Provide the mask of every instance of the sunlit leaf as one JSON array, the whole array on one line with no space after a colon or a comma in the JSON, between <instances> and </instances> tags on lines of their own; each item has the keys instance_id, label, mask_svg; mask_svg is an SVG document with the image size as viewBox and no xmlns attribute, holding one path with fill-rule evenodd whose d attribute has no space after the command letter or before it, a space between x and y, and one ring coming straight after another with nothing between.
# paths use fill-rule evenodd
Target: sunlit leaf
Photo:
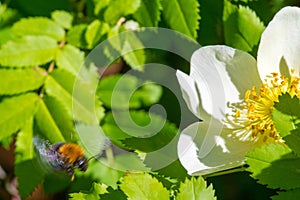
<instances>
[{"instance_id":1,"label":"sunlit leaf","mask_svg":"<svg viewBox=\"0 0 300 200\"><path fill-rule=\"evenodd\" d=\"M81 24L74 26L68 31L67 36L67 42L72 45L79 48L86 48L87 44L87 43L85 39L85 33L88 26L87 24Z\"/></svg>"},{"instance_id":2,"label":"sunlit leaf","mask_svg":"<svg viewBox=\"0 0 300 200\"><path fill-rule=\"evenodd\" d=\"M297 154L300 155L300 128L299 130L300 114L296 111L300 110L300 103L299 99L295 97L293 98L288 94L284 94L286 95L279 96L279 101L274 103L274 110L272 110L272 120L274 123L276 129L283 138L288 146Z\"/></svg>"},{"instance_id":3,"label":"sunlit leaf","mask_svg":"<svg viewBox=\"0 0 300 200\"><path fill-rule=\"evenodd\" d=\"M139 8L141 0L112 0L104 13L104 17L105 21L111 24L111 25L115 25L120 18L126 16L130 14L132 14Z\"/></svg>"},{"instance_id":4,"label":"sunlit leaf","mask_svg":"<svg viewBox=\"0 0 300 200\"><path fill-rule=\"evenodd\" d=\"M201 176L196 179L193 176L191 180L187 179L186 178L185 182L180 184L179 192L177 195L176 200L198 200L202 199L209 200L216 200L215 193L214 195L215 192L211 184L208 188L206 182Z\"/></svg>"},{"instance_id":5,"label":"sunlit leaf","mask_svg":"<svg viewBox=\"0 0 300 200\"><path fill-rule=\"evenodd\" d=\"M91 189L88 193L81 192L77 193L73 193L69 194L71 198L68 199L77 200L96 200L100 199L100 194L104 194L107 193L107 186L103 184L97 183L93 183L93 187Z\"/></svg>"},{"instance_id":6,"label":"sunlit leaf","mask_svg":"<svg viewBox=\"0 0 300 200\"><path fill-rule=\"evenodd\" d=\"M120 185L121 190L126 194L129 200L139 200L143 199L154 200L160 199L161 200L169 200L169 193L167 189L163 187L163 185L155 178L151 177L151 175L144 173L130 173L125 175Z\"/></svg>"},{"instance_id":7,"label":"sunlit leaf","mask_svg":"<svg viewBox=\"0 0 300 200\"><path fill-rule=\"evenodd\" d=\"M14 40L18 38L18 36L14 35L11 30L11 27L5 27L7 28L2 28L0 31L0 46L7 42L11 40Z\"/></svg>"},{"instance_id":8,"label":"sunlit leaf","mask_svg":"<svg viewBox=\"0 0 300 200\"><path fill-rule=\"evenodd\" d=\"M0 95L6 94L7 95L22 93L28 91L37 89L42 86L45 80L46 75L47 75L46 71L40 68L34 68L36 69L31 68L27 69L1 69L0 67Z\"/></svg>"},{"instance_id":9,"label":"sunlit leaf","mask_svg":"<svg viewBox=\"0 0 300 200\"><path fill-rule=\"evenodd\" d=\"M146 59L144 49L145 48L143 44L134 32L130 31L119 34L121 33L118 32L123 31L122 28L115 27L109 32L108 36L114 38L109 40L109 41L113 48L119 52L119 53L130 66L132 68L139 71L143 71L144 64Z\"/></svg>"},{"instance_id":10,"label":"sunlit leaf","mask_svg":"<svg viewBox=\"0 0 300 200\"><path fill-rule=\"evenodd\" d=\"M95 20L90 24L89 24L86 30L85 34L85 38L88 46L86 47L90 49L91 49L95 47L101 40L109 30L109 26L108 24L104 22L100 22L99 20Z\"/></svg>"},{"instance_id":11,"label":"sunlit leaf","mask_svg":"<svg viewBox=\"0 0 300 200\"><path fill-rule=\"evenodd\" d=\"M102 14L102 18L103 18L103 14L104 10L108 7L110 2L112 1L110 0L104 0L98 1L100 0L94 0L95 7L94 8L94 14L100 17Z\"/></svg>"},{"instance_id":12,"label":"sunlit leaf","mask_svg":"<svg viewBox=\"0 0 300 200\"><path fill-rule=\"evenodd\" d=\"M224 13L223 17L224 25L224 30L225 40L226 44L236 48L242 50L250 52L254 51L260 39L260 37L265 28L263 24L253 11L250 8L242 6L237 7L233 5L229 2L225 1Z\"/></svg>"},{"instance_id":13,"label":"sunlit leaf","mask_svg":"<svg viewBox=\"0 0 300 200\"><path fill-rule=\"evenodd\" d=\"M36 110L37 103L39 99L39 97L34 93L28 93L22 95L3 99L0 103L0 111L1 115L0 122L0 141L4 138L5 138L16 132L21 128L22 128L27 121L29 119L32 117Z\"/></svg>"},{"instance_id":14,"label":"sunlit leaf","mask_svg":"<svg viewBox=\"0 0 300 200\"><path fill-rule=\"evenodd\" d=\"M39 130L44 137L52 143L58 142L65 141L63 134L59 128L54 118L53 118L49 109L43 100L40 100L38 109L35 115L35 121L37 125Z\"/></svg>"},{"instance_id":15,"label":"sunlit leaf","mask_svg":"<svg viewBox=\"0 0 300 200\"><path fill-rule=\"evenodd\" d=\"M67 71L72 73L75 77L78 73L81 66L82 67L83 66L84 58L84 52L81 51L77 48L69 44L66 44L68 45L64 45L61 49L59 49L56 55L56 63L58 67L59 68L67 70Z\"/></svg>"},{"instance_id":16,"label":"sunlit leaf","mask_svg":"<svg viewBox=\"0 0 300 200\"><path fill-rule=\"evenodd\" d=\"M272 112L272 120L274 123L276 129L283 138L287 135L289 135L292 130L296 129L297 125L298 122L299 124L300 116L300 112L296 112L300 109L300 103L299 99L295 97L293 98L288 94L286 94L278 97L279 101L274 104L274 108L275 108Z\"/></svg>"},{"instance_id":17,"label":"sunlit leaf","mask_svg":"<svg viewBox=\"0 0 300 200\"><path fill-rule=\"evenodd\" d=\"M197 0L162 0L163 14L164 19L166 22L170 27L171 28L195 39L197 38L197 30L199 26L199 18L200 20L199 11L199 4Z\"/></svg>"},{"instance_id":18,"label":"sunlit leaf","mask_svg":"<svg viewBox=\"0 0 300 200\"><path fill-rule=\"evenodd\" d=\"M32 116L29 120L28 118L24 125L18 133L15 145L16 146L15 151L15 156L16 156L15 160L15 164L28 160L33 159L34 155L33 138L33 118Z\"/></svg>"},{"instance_id":19,"label":"sunlit leaf","mask_svg":"<svg viewBox=\"0 0 300 200\"><path fill-rule=\"evenodd\" d=\"M134 13L134 17L139 23L140 24L145 27L154 27L158 26L158 22L160 21L160 12L162 9L161 1L159 0L142 0L139 9Z\"/></svg>"},{"instance_id":20,"label":"sunlit leaf","mask_svg":"<svg viewBox=\"0 0 300 200\"><path fill-rule=\"evenodd\" d=\"M12 29L15 34L22 36L27 35L31 35L42 36L42 35L50 37L56 40L56 41L60 41L64 39L65 33L62 27L57 24L51 20L47 18L41 17L32 17L30 18L25 18L17 22L13 25L13 29Z\"/></svg>"},{"instance_id":21,"label":"sunlit leaf","mask_svg":"<svg viewBox=\"0 0 300 200\"><path fill-rule=\"evenodd\" d=\"M43 100L49 111L53 120L56 124L66 141L72 141L74 137L75 131L74 122L72 116L70 116L66 108L63 103L56 99L56 98L45 95L43 98Z\"/></svg>"},{"instance_id":22,"label":"sunlit leaf","mask_svg":"<svg viewBox=\"0 0 300 200\"><path fill-rule=\"evenodd\" d=\"M82 82L78 80L77 85L74 86L75 81L75 77L67 71L61 70L54 70L51 74L47 79L45 83L45 87L47 94L54 97L63 103L66 107L68 112L70 116L73 116L75 120L81 121L88 124L94 124L98 123L98 121L96 113L104 111L95 99L94 104L90 103L94 101L90 101L89 97L94 99L94 95L91 92L91 85L88 83ZM77 96L74 95L73 91L75 86L77 87Z\"/></svg>"},{"instance_id":23,"label":"sunlit leaf","mask_svg":"<svg viewBox=\"0 0 300 200\"><path fill-rule=\"evenodd\" d=\"M70 29L72 25L73 17L71 14L65 11L61 10L57 10L51 13L51 15L52 19L58 24L61 26L66 29Z\"/></svg>"},{"instance_id":24,"label":"sunlit leaf","mask_svg":"<svg viewBox=\"0 0 300 200\"><path fill-rule=\"evenodd\" d=\"M47 63L53 59L58 48L57 44L55 40L49 37L45 36L28 36L12 41L7 42L1 47L0 52L0 64L4 66L16 67L33 66L41 65Z\"/></svg>"}]
</instances>

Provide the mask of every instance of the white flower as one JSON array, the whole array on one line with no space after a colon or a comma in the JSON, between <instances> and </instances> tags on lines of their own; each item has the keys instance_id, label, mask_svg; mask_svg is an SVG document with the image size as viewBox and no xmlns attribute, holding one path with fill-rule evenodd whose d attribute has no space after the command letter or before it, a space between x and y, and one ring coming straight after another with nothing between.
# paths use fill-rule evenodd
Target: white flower
<instances>
[{"instance_id":1,"label":"white flower","mask_svg":"<svg viewBox=\"0 0 300 200\"><path fill-rule=\"evenodd\" d=\"M225 46L208 46L200 48L192 54L190 76L177 70L177 76L185 100L189 108L201 121L190 125L182 131L178 145L178 155L182 164L191 175L202 175L239 166L244 163L246 153L258 145L269 142L277 142L281 140L274 127L271 116L271 109L280 94L289 93L299 98L300 94L299 89L300 55L300 8L294 7L286 7L279 11L263 32L258 50L257 61L248 53Z\"/></svg>"}]
</instances>

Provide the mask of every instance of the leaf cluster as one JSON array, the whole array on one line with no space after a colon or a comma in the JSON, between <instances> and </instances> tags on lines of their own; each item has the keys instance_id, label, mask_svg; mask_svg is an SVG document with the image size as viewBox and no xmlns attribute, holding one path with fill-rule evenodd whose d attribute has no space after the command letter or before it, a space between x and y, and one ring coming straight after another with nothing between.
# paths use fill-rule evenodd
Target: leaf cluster
<instances>
[{"instance_id":1,"label":"leaf cluster","mask_svg":"<svg viewBox=\"0 0 300 200\"><path fill-rule=\"evenodd\" d=\"M214 200L216 199L212 185L207 187L206 181L202 177L187 179L186 177L185 181L180 183L180 187L177 189L168 189L156 178L146 173L127 173L120 181L118 188L121 190L111 190L103 185L98 184L94 184L93 188L88 192L84 193L84 192L70 194L71 199L75 200L80 199L93 199L97 200L104 199L125 199L136 200L145 199L154 200L159 199L166 200L170 199L183 200L189 199L190 200L203 199L210 200Z\"/></svg>"}]
</instances>

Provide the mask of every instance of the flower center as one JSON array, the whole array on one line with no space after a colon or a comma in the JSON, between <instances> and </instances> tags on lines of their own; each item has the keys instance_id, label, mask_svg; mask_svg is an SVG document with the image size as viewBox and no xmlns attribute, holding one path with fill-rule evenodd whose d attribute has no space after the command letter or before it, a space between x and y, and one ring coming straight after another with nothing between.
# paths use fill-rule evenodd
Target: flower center
<instances>
[{"instance_id":1,"label":"flower center","mask_svg":"<svg viewBox=\"0 0 300 200\"><path fill-rule=\"evenodd\" d=\"M255 86L250 90L247 91L245 95L245 100L246 104L245 107L247 111L246 115L249 123L246 125L246 129L251 131L251 136L254 138L258 138L265 142L269 141L270 139L276 142L282 140L274 125L272 119L272 111L274 108L274 103L279 101L278 98L281 95L288 93L292 97L296 96L298 99L300 96L300 92L299 87L300 79L294 75L294 70L291 70L291 77L289 78L282 76L284 75L279 76L278 73L273 73L266 79L264 84L258 90ZM236 113L236 117L240 117L240 109Z\"/></svg>"}]
</instances>

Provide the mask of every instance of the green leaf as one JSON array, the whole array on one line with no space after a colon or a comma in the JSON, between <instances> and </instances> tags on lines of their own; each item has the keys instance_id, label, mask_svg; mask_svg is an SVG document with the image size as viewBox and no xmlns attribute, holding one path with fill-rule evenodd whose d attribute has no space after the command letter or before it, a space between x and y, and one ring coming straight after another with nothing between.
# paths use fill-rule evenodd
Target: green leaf
<instances>
[{"instance_id":1,"label":"green leaf","mask_svg":"<svg viewBox=\"0 0 300 200\"><path fill-rule=\"evenodd\" d=\"M228 45L244 51L253 52L257 46L259 42L261 35L265 28L263 24L253 11L249 7L239 6L238 8L233 5L228 1L225 1L224 9L224 13L223 17L224 27L225 43Z\"/></svg>"},{"instance_id":2,"label":"green leaf","mask_svg":"<svg viewBox=\"0 0 300 200\"><path fill-rule=\"evenodd\" d=\"M66 107L64 106L62 102L53 97L45 95L43 98L43 100L49 111L53 120L59 129L66 141L73 141L75 140L71 138L74 138L75 130L73 119L69 114Z\"/></svg>"},{"instance_id":3,"label":"green leaf","mask_svg":"<svg viewBox=\"0 0 300 200\"><path fill-rule=\"evenodd\" d=\"M87 44L87 43L85 39L85 33L88 26L87 24L82 24L74 26L68 31L67 36L67 42L72 45L79 48L86 48Z\"/></svg>"},{"instance_id":4,"label":"green leaf","mask_svg":"<svg viewBox=\"0 0 300 200\"><path fill-rule=\"evenodd\" d=\"M1 46L5 43L11 40L14 40L18 38L18 36L14 35L11 30L11 27L8 27L0 29L0 46Z\"/></svg>"},{"instance_id":5,"label":"green leaf","mask_svg":"<svg viewBox=\"0 0 300 200\"><path fill-rule=\"evenodd\" d=\"M124 172L119 171L114 169L111 167L110 167L101 160L91 160L89 163L89 165L88 170L84 174L93 178L93 180L106 184L107 186L111 186L112 188L117 189L118 185L117 183L124 173Z\"/></svg>"},{"instance_id":6,"label":"green leaf","mask_svg":"<svg viewBox=\"0 0 300 200\"><path fill-rule=\"evenodd\" d=\"M47 18L41 17L32 17L30 18L26 18L19 21L14 24L12 29L15 34L21 36L29 35L42 36L47 36L59 41L63 40L65 36L65 32L63 28L62 27L51 20Z\"/></svg>"},{"instance_id":7,"label":"green leaf","mask_svg":"<svg viewBox=\"0 0 300 200\"><path fill-rule=\"evenodd\" d=\"M75 76L78 74L80 67L82 67L84 62L84 52L81 51L77 48L69 44L66 44L68 45L64 45L61 49L59 49L56 55L56 63L58 67L59 68L64 69L71 73Z\"/></svg>"},{"instance_id":8,"label":"green leaf","mask_svg":"<svg viewBox=\"0 0 300 200\"><path fill-rule=\"evenodd\" d=\"M298 111L300 110L300 103L299 99L295 97L293 99L288 93L278 97L278 102L275 102L274 107L275 108L272 112L272 120L274 123L276 129L283 138L287 135L289 135L292 130L296 129L297 125L298 122L299 124L300 114Z\"/></svg>"},{"instance_id":9,"label":"green leaf","mask_svg":"<svg viewBox=\"0 0 300 200\"><path fill-rule=\"evenodd\" d=\"M112 166L114 168L119 170L129 172L127 171L136 172L142 172L142 171L146 172L150 172L150 168L147 168L140 158L139 158L137 154L131 153L122 153L124 154L120 154L114 157L114 162Z\"/></svg>"},{"instance_id":10,"label":"green leaf","mask_svg":"<svg viewBox=\"0 0 300 200\"><path fill-rule=\"evenodd\" d=\"M300 130L299 128L297 129L290 134L283 138L288 146L292 149L294 153L295 153L300 157Z\"/></svg>"},{"instance_id":11,"label":"green leaf","mask_svg":"<svg viewBox=\"0 0 300 200\"><path fill-rule=\"evenodd\" d=\"M24 199L33 192L33 190L37 187L39 183L41 183L45 175L45 170L42 169L40 163L36 160L38 159L34 159L30 160L27 160L23 162L19 163L15 165L15 173L18 179L18 190L20 195L22 199Z\"/></svg>"},{"instance_id":12,"label":"green leaf","mask_svg":"<svg viewBox=\"0 0 300 200\"><path fill-rule=\"evenodd\" d=\"M146 58L144 47L140 40L137 38L136 37L133 32L128 32L128 36L124 42L122 48L123 49L120 49L121 54L126 63L133 69L139 71L144 71L144 66Z\"/></svg>"},{"instance_id":13,"label":"green leaf","mask_svg":"<svg viewBox=\"0 0 300 200\"><path fill-rule=\"evenodd\" d=\"M199 18L200 20L199 11L199 4L197 0L162 0L163 14L164 19L166 22L170 27L171 28L184 34L195 39L197 38L197 30L199 26Z\"/></svg>"},{"instance_id":14,"label":"green leaf","mask_svg":"<svg viewBox=\"0 0 300 200\"><path fill-rule=\"evenodd\" d=\"M145 27L154 27L158 26L158 22L160 21L160 12L162 9L161 1L159 0L142 0L139 9L134 13L134 17L138 23Z\"/></svg>"},{"instance_id":15,"label":"green leaf","mask_svg":"<svg viewBox=\"0 0 300 200\"><path fill-rule=\"evenodd\" d=\"M144 173L130 173L125 176L121 182L120 187L123 192L127 195L128 199L129 200L142 200L140 199L155 200L159 199L162 200L169 200L169 193L167 189L163 187L163 185L155 178L151 177L151 175Z\"/></svg>"},{"instance_id":16,"label":"green leaf","mask_svg":"<svg viewBox=\"0 0 300 200\"><path fill-rule=\"evenodd\" d=\"M158 115L151 113L150 114L143 111L139 111L137 112L131 112L132 119L140 126L146 126L142 129L144 132L142 136L139 132L140 130L135 128L131 129L131 127L126 128L130 134L137 137L126 138L121 142L126 145L124 146L146 152L151 152L160 149L165 146L177 135L178 131L177 127L173 124L167 121L164 121L164 118ZM149 122L151 117L151 126L147 127ZM121 128L122 128L126 125L122 123Z\"/></svg>"},{"instance_id":17,"label":"green leaf","mask_svg":"<svg viewBox=\"0 0 300 200\"><path fill-rule=\"evenodd\" d=\"M119 200L127 200L127 196L120 190L119 189L113 190L114 189L110 187L107 189L108 193L100 195L101 200L110 200L114 199Z\"/></svg>"},{"instance_id":18,"label":"green leaf","mask_svg":"<svg viewBox=\"0 0 300 200\"><path fill-rule=\"evenodd\" d=\"M295 124L290 115L283 113L277 110L272 110L272 120L274 124L276 129L281 136L283 137L290 134L290 130L291 131L295 129Z\"/></svg>"},{"instance_id":19,"label":"green leaf","mask_svg":"<svg viewBox=\"0 0 300 200\"><path fill-rule=\"evenodd\" d=\"M1 69L0 67L0 95L8 95L17 94L40 88L43 84L45 80L47 73L46 71L40 68L20 69Z\"/></svg>"},{"instance_id":20,"label":"green leaf","mask_svg":"<svg viewBox=\"0 0 300 200\"><path fill-rule=\"evenodd\" d=\"M104 194L107 193L107 186L103 184L97 183L93 183L93 187L90 189L92 190L87 193L80 192L78 193L73 193L69 194L71 198L68 199L77 200L84 200L82 199L89 200L96 200L100 199L100 194Z\"/></svg>"},{"instance_id":21,"label":"green leaf","mask_svg":"<svg viewBox=\"0 0 300 200\"><path fill-rule=\"evenodd\" d=\"M75 77L67 71L61 70L54 70L51 74L51 76L47 77L45 84L46 93L49 95L54 97L64 104L70 116L73 116L74 119L88 124L97 124L100 116L96 116L95 113L102 113L103 109L95 99L95 104L91 105L88 98L94 98L92 86L88 83L77 80L74 86L75 81ZM73 94L73 90L76 85L76 88L77 94Z\"/></svg>"},{"instance_id":22,"label":"green leaf","mask_svg":"<svg viewBox=\"0 0 300 200\"><path fill-rule=\"evenodd\" d=\"M63 134L59 128L57 123L53 117L52 118L51 112L43 100L40 100L39 102L39 106L35 116L35 121L40 132L52 143L65 141ZM43 97L47 100L46 101L51 101L46 99L48 98L47 97ZM65 122L61 122L59 123L63 123Z\"/></svg>"},{"instance_id":23,"label":"green leaf","mask_svg":"<svg viewBox=\"0 0 300 200\"><path fill-rule=\"evenodd\" d=\"M105 133L112 141L121 146L132 149L139 150L146 152L151 152L160 148L168 144L177 134L177 129L175 125L165 121L161 116L151 113L150 114L146 112L141 110L142 111L129 111L130 117L126 111L115 112L113 116L112 113L108 113L105 118L104 122L103 129ZM117 125L116 120L118 123Z\"/></svg>"},{"instance_id":24,"label":"green leaf","mask_svg":"<svg viewBox=\"0 0 300 200\"><path fill-rule=\"evenodd\" d=\"M100 22L99 20L95 20L90 24L89 24L87 28L85 33L85 37L87 44L87 48L90 49L94 48L108 32L110 27L109 26L108 24L104 22Z\"/></svg>"},{"instance_id":25,"label":"green leaf","mask_svg":"<svg viewBox=\"0 0 300 200\"><path fill-rule=\"evenodd\" d=\"M272 196L272 200L298 200L300 195L300 189L298 188L299 189L284 191L286 192L279 192L277 196Z\"/></svg>"},{"instance_id":26,"label":"green leaf","mask_svg":"<svg viewBox=\"0 0 300 200\"><path fill-rule=\"evenodd\" d=\"M72 26L73 16L69 13L65 11L61 10L57 10L51 13L51 18L58 24L62 27L66 29L70 29Z\"/></svg>"},{"instance_id":27,"label":"green leaf","mask_svg":"<svg viewBox=\"0 0 300 200\"><path fill-rule=\"evenodd\" d=\"M122 34L119 34L119 31L122 31L124 27L120 28L116 27L110 31L108 35L108 36L112 38L109 41L113 48L119 52L119 53L130 66L132 68L139 71L143 71L143 66L145 63L146 58L145 55L144 46L140 40L133 31L128 31Z\"/></svg>"},{"instance_id":28,"label":"green leaf","mask_svg":"<svg viewBox=\"0 0 300 200\"><path fill-rule=\"evenodd\" d=\"M186 178L185 182L180 184L179 192L177 195L176 200L199 200L203 199L208 200L216 200L215 193L214 195L215 192L211 184L208 188L206 185L206 182L201 176L196 179L195 177L192 177L191 180L190 180Z\"/></svg>"},{"instance_id":29,"label":"green leaf","mask_svg":"<svg viewBox=\"0 0 300 200\"><path fill-rule=\"evenodd\" d=\"M112 0L104 13L104 20L110 24L113 25L115 25L120 18L128 15L132 14L139 8L141 0Z\"/></svg>"},{"instance_id":30,"label":"green leaf","mask_svg":"<svg viewBox=\"0 0 300 200\"><path fill-rule=\"evenodd\" d=\"M291 153L291 149L290 149L284 144L277 143L279 144L271 144L267 146L264 145L259 148L255 149L251 152L248 153L246 162L250 167L246 169L254 174L251 175L256 179L258 179L258 182L262 184L267 184L269 188L291 189L300 187L300 181L299 183L300 175L299 169L300 167L300 158Z\"/></svg>"},{"instance_id":31,"label":"green leaf","mask_svg":"<svg viewBox=\"0 0 300 200\"><path fill-rule=\"evenodd\" d=\"M140 99L140 100L144 106L149 106L154 104L158 102L160 99L162 95L163 91L162 92L162 87L154 83L149 82L141 87L140 89L136 91L133 98Z\"/></svg>"},{"instance_id":32,"label":"green leaf","mask_svg":"<svg viewBox=\"0 0 300 200\"><path fill-rule=\"evenodd\" d=\"M103 13L107 7L108 7L110 2L112 1L110 0L104 0L98 1L100 0L94 0L95 7L94 10L94 14L98 16L99 17L103 18Z\"/></svg>"},{"instance_id":33,"label":"green leaf","mask_svg":"<svg viewBox=\"0 0 300 200\"><path fill-rule=\"evenodd\" d=\"M4 66L16 67L33 66L41 65L53 60L53 59L58 48L57 44L55 40L49 37L45 36L27 36L20 39L14 41L10 41L4 44L0 50L0 64Z\"/></svg>"},{"instance_id":34,"label":"green leaf","mask_svg":"<svg viewBox=\"0 0 300 200\"><path fill-rule=\"evenodd\" d=\"M104 104L106 106L111 108L113 106L114 109L139 108L143 106L149 106L154 104L158 102L162 94L162 90L161 86L155 84L150 82L142 86L141 86L143 82L135 77L130 75L113 75L115 76L106 77L100 81L97 89L97 93L100 99ZM118 99L112 99L112 97L116 98Z\"/></svg>"},{"instance_id":35,"label":"green leaf","mask_svg":"<svg viewBox=\"0 0 300 200\"><path fill-rule=\"evenodd\" d=\"M33 116L36 110L36 104L39 98L35 93L28 93L22 95L3 99L0 103L0 111L1 115L0 122L0 141L5 138L8 137L22 128L27 121L29 119Z\"/></svg>"},{"instance_id":36,"label":"green leaf","mask_svg":"<svg viewBox=\"0 0 300 200\"><path fill-rule=\"evenodd\" d=\"M24 125L18 133L15 145L15 157L16 155L15 161L15 165L24 161L28 160L33 159L34 155L33 138L33 117L29 119L28 118Z\"/></svg>"}]
</instances>

